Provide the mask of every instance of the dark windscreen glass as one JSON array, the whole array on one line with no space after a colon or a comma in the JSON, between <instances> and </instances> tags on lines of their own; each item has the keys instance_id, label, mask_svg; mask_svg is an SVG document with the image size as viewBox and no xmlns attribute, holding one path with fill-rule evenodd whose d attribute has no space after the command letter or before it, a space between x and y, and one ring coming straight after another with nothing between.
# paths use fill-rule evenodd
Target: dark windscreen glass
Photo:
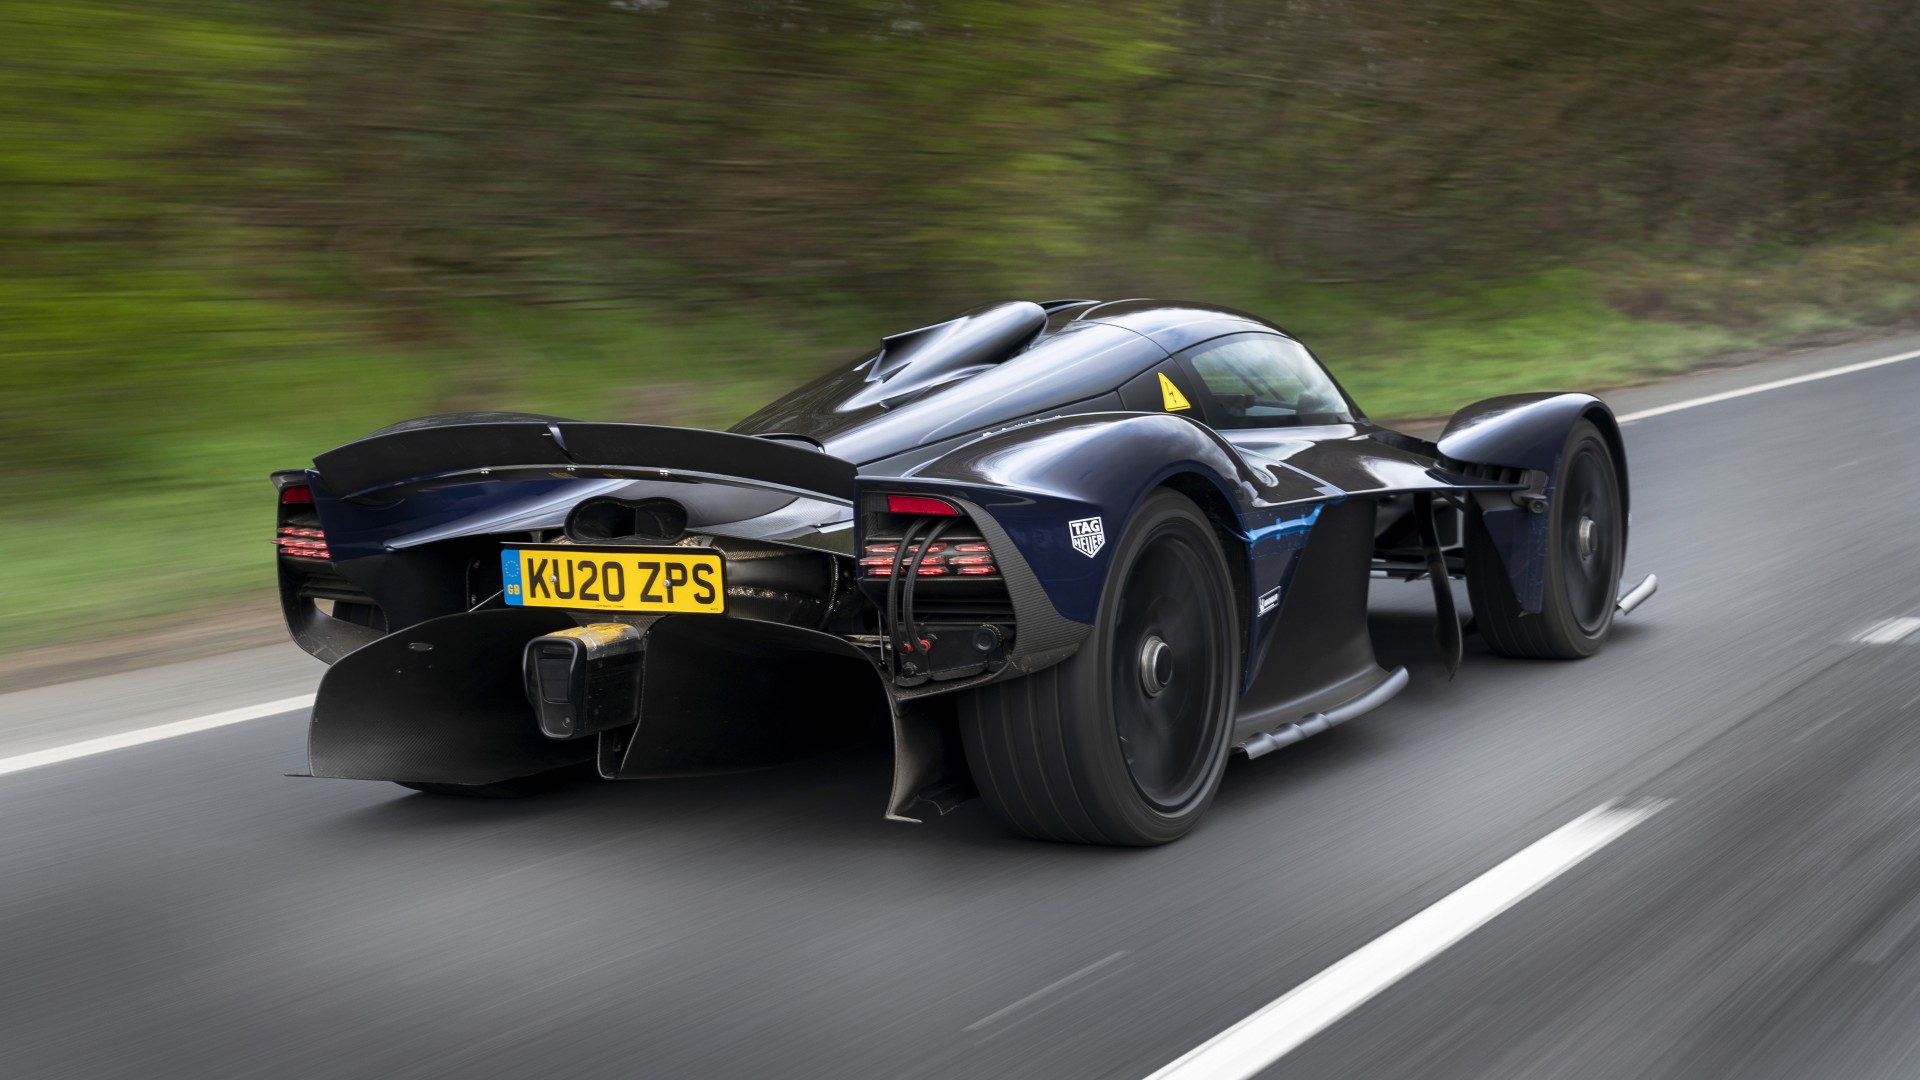
<instances>
[{"instance_id":1,"label":"dark windscreen glass","mask_svg":"<svg viewBox=\"0 0 1920 1080\"><path fill-rule=\"evenodd\" d=\"M1221 427L1255 427L1347 423L1353 421L1336 386L1304 347L1289 339L1271 334L1242 334L1198 346L1186 358L1205 387L1219 416L1214 422Z\"/></svg>"}]
</instances>

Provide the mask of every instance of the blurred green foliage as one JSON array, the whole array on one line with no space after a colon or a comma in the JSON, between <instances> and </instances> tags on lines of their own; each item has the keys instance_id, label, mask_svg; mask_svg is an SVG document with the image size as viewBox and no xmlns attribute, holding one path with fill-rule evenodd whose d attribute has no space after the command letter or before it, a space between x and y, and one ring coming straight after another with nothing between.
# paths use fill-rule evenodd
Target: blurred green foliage
<instances>
[{"instance_id":1,"label":"blurred green foliage","mask_svg":"<svg viewBox=\"0 0 1920 1080\"><path fill-rule=\"evenodd\" d=\"M1713 353L1912 317L1920 295L1920 18L1899 1L1273 0L1069 3L968 0L313 0L296 6L256 0L9 0L0 24L0 550L0 647L44 637L50 625L106 613L159 614L266 584L267 472L404 416L484 406L598 417L719 425L885 333L1000 296L1192 295L1268 314L1306 338L1376 416L1434 415L1486 394L1557 385L1606 387L1681 368Z\"/></svg>"}]
</instances>

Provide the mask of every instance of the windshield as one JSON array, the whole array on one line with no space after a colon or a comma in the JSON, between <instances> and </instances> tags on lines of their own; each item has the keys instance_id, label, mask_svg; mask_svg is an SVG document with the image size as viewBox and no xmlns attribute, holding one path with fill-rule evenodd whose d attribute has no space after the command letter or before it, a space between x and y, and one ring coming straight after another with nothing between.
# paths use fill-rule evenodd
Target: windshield
<instances>
[{"instance_id":1,"label":"windshield","mask_svg":"<svg viewBox=\"0 0 1920 1080\"><path fill-rule=\"evenodd\" d=\"M1280 335L1254 333L1229 336L1197 347L1185 357L1211 397L1212 422L1219 427L1255 427L1347 423L1353 421L1339 390L1303 346Z\"/></svg>"}]
</instances>

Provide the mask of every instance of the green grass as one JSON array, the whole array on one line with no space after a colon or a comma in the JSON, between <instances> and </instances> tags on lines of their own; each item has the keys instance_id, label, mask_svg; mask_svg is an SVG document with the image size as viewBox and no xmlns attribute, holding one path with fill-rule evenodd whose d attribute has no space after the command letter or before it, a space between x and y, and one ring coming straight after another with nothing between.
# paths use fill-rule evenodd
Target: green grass
<instances>
[{"instance_id":1,"label":"green grass","mask_svg":"<svg viewBox=\"0 0 1920 1080\"><path fill-rule=\"evenodd\" d=\"M183 272L13 303L0 346L11 456L28 463L0 478L1 649L89 636L108 618L151 623L269 590L272 495L265 476L401 418L435 412L507 408L599 419L723 426L896 326L850 300L782 323L719 306L702 313L640 307L603 310L471 302L437 311L437 324L404 346L376 312L245 297L221 272ZM1585 268L1553 268L1503 281L1463 284L1436 278L1408 286L1302 283L1257 260L1176 246L1162 262L1164 288L1270 315L1307 340L1374 417L1438 416L1483 397L1528 390L1619 386L1682 370L1713 354L1793 340L1821 330L1890 322L1920 307L1920 230L1723 266L1644 253L1607 255Z\"/></svg>"},{"instance_id":2,"label":"green grass","mask_svg":"<svg viewBox=\"0 0 1920 1080\"><path fill-rule=\"evenodd\" d=\"M61 449L27 458L40 467L5 477L0 509L0 588L10 601L0 612L0 649L85 637L110 618L141 622L270 590L273 493L266 479L271 470L306 466L315 454L412 415L503 407L587 418L725 425L794 383L800 367L824 351L815 335L833 333L831 326L784 329L738 320L704 324L645 311L586 312L476 304L456 312L460 342L407 350L327 332L336 316L262 303L261 316L280 320L281 333L222 357L202 334L173 347L148 345L114 393L44 392L45 407L32 412L39 445Z\"/></svg>"}]
</instances>

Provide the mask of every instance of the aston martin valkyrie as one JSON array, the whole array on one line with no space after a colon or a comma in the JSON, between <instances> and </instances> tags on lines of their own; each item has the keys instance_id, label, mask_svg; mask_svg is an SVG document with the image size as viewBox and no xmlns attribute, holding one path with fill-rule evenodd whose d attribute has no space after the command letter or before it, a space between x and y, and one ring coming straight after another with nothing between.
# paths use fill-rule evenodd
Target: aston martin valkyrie
<instances>
[{"instance_id":1,"label":"aston martin valkyrie","mask_svg":"<svg viewBox=\"0 0 1920 1080\"><path fill-rule=\"evenodd\" d=\"M757 767L887 729L895 763L888 817L914 821L978 795L1015 831L1040 839L1122 845L1162 844L1190 831L1211 803L1231 754L1260 757L1383 705L1408 683L1405 667L1383 668L1368 634L1369 579L1430 580L1439 655L1450 675L1470 631L1503 656L1574 660L1600 649L1616 618L1653 593L1653 578L1622 590L1631 496L1621 434L1608 405L1587 393L1530 393L1469 405L1432 441L1375 425L1299 339L1261 318L1195 303L1063 301L998 303L892 337L723 432L508 413L443 415L407 421L317 456L311 468L278 472L278 584L293 639L328 664L308 730L312 775L386 781L440 794L525 794L573 771L628 780ZM1453 579L1464 578L1472 622L1455 611Z\"/></svg>"}]
</instances>

